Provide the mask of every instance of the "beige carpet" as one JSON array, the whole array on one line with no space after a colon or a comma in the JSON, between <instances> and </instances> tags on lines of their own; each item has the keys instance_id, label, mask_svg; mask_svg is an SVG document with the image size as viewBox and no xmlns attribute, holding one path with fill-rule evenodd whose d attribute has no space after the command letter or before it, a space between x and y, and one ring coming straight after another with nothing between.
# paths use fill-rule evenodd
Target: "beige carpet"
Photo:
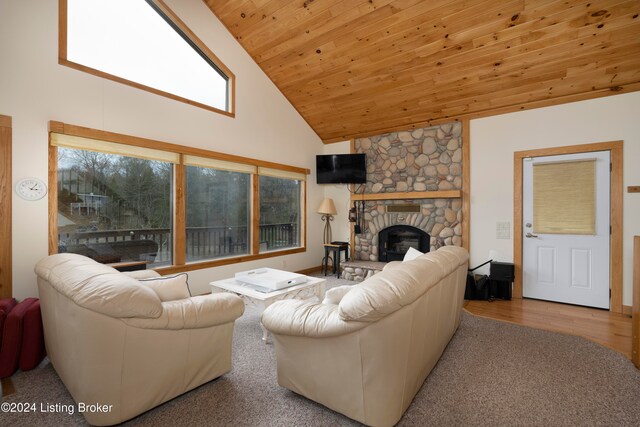
<instances>
[{"instance_id":1,"label":"beige carpet","mask_svg":"<svg viewBox=\"0 0 640 427\"><path fill-rule=\"evenodd\" d=\"M577 425L640 426L640 372L622 355L581 338L562 335L484 319L465 313L461 326L442 357L398 425L405 426L572 426ZM262 344L257 312L249 310L235 325L233 371L138 417L126 424L145 426L349 426L360 424L278 386L276 380L274 346ZM13 378L16 393L6 398L6 402L38 402L72 404L71 398L50 365L46 362L34 371L16 373ZM84 420L80 414L53 414L49 413L9 414L0 412L0 426L61 426L84 425Z\"/></svg>"}]
</instances>

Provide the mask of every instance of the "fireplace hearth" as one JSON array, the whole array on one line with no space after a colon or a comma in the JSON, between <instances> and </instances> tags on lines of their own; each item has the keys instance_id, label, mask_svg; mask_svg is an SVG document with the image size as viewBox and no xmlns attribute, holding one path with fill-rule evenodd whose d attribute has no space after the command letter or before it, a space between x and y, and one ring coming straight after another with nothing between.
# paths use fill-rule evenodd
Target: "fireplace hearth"
<instances>
[{"instance_id":1,"label":"fireplace hearth","mask_svg":"<svg viewBox=\"0 0 640 427\"><path fill-rule=\"evenodd\" d=\"M423 253L429 252L430 248L430 237L428 233L416 227L405 225L395 225L382 229L378 235L379 257L379 262L402 261L406 253L411 247Z\"/></svg>"}]
</instances>

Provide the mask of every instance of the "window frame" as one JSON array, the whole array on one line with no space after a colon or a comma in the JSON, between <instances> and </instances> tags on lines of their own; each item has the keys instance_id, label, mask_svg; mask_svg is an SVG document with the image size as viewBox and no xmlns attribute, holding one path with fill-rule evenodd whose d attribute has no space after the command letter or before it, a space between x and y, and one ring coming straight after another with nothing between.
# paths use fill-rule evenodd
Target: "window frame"
<instances>
[{"instance_id":1,"label":"window frame","mask_svg":"<svg viewBox=\"0 0 640 427\"><path fill-rule=\"evenodd\" d=\"M59 14L58 64L133 87L191 105L230 117L235 118L235 89L236 83L234 74L188 27L162 0L150 0L153 4L152 8L160 11L163 19L171 21L166 23L181 32L188 39L188 43L206 57L210 63L227 77L227 106L228 110L224 110L142 84L89 67L69 60L67 56L67 0L59 0Z\"/></svg>"},{"instance_id":2,"label":"window frame","mask_svg":"<svg viewBox=\"0 0 640 427\"><path fill-rule=\"evenodd\" d=\"M188 159L184 159L185 167L185 172L188 167L213 170L223 172L233 172L238 174L247 175L248 180L247 180L245 189L246 191L246 199L244 199L247 203L247 222L246 226L248 233L247 245L246 252L236 254L237 257L249 255L251 254L252 233L253 233L251 217L253 211L252 210L251 202L252 198L252 185L253 173L249 171L226 170L222 168L209 165L204 166L200 164L196 165ZM186 261L188 263L212 261L232 257L234 255L223 255L212 258L199 260ZM185 197L188 197L188 173L186 173L185 186ZM188 244L184 255L188 257ZM185 206L185 222L187 218L186 211L186 203ZM188 235L186 238L185 243L188 243ZM255 167L251 168L255 170Z\"/></svg>"},{"instance_id":3,"label":"window frame","mask_svg":"<svg viewBox=\"0 0 640 427\"><path fill-rule=\"evenodd\" d=\"M306 200L306 186L302 183L306 183L306 179L296 179L299 177L286 176L292 173L285 172L273 174L273 170L263 174L261 169L268 169L260 167L258 169L258 174L254 177L258 182L257 188L258 198L260 193L260 183L259 183L261 176L269 177L279 179L286 179L298 182L300 182L298 190L300 192L299 196L300 210L299 212L300 234L299 238L302 245L303 231L306 227L302 216L305 212L303 208L303 200ZM271 249L261 252L258 247L258 253L263 254L269 253L275 251L285 250L290 248L276 249ZM258 225L257 230L259 234L261 218L261 213L259 208L257 212L258 217L257 219ZM260 236L257 236L257 244L260 245ZM260 204L260 200L258 199L258 208Z\"/></svg>"},{"instance_id":4,"label":"window frame","mask_svg":"<svg viewBox=\"0 0 640 427\"><path fill-rule=\"evenodd\" d=\"M169 274L214 267L298 253L306 252L307 240L307 178L301 184L301 217L300 246L298 247L259 253L260 206L259 201L259 168L268 168L309 176L309 169L217 152L154 140L67 124L55 121L49 121L49 166L48 179L49 191L48 195L49 213L49 254L57 254L58 244L58 226L57 222L58 202L57 176L58 172L58 147L52 144L52 133L99 140L137 147L149 148L179 154L179 162L174 164L173 183L173 265L152 269L162 274ZM190 155L255 166L256 170L251 176L250 213L251 241L249 254L186 263L186 166L185 157Z\"/></svg>"}]
</instances>

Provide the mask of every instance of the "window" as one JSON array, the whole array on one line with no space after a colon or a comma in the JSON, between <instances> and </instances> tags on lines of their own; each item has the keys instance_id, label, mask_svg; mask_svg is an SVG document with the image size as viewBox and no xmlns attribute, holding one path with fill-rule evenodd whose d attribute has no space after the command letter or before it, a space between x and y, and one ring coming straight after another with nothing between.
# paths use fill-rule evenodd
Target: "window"
<instances>
[{"instance_id":1,"label":"window","mask_svg":"<svg viewBox=\"0 0 640 427\"><path fill-rule=\"evenodd\" d=\"M260 221L260 251L262 252L279 249L296 247L300 247L301 227L301 180L276 176L261 175L259 179Z\"/></svg>"},{"instance_id":2,"label":"window","mask_svg":"<svg viewBox=\"0 0 640 427\"><path fill-rule=\"evenodd\" d=\"M298 168L160 142L51 122L50 127L50 175L56 179L50 181L51 205L57 215L50 215L50 253L67 252L83 254L104 263L125 262L142 262L165 274L305 251L305 192L307 169Z\"/></svg>"},{"instance_id":3,"label":"window","mask_svg":"<svg viewBox=\"0 0 640 427\"><path fill-rule=\"evenodd\" d=\"M250 242L251 172L255 167L239 165L202 158L186 156L186 258L188 262L206 259L212 259L250 253ZM224 170L227 164L229 170Z\"/></svg>"},{"instance_id":4,"label":"window","mask_svg":"<svg viewBox=\"0 0 640 427\"><path fill-rule=\"evenodd\" d=\"M62 20L61 30L60 63L185 102L219 112L230 113L232 109L230 92L233 84L233 75L161 0L61 0L61 8L67 11Z\"/></svg>"},{"instance_id":5,"label":"window","mask_svg":"<svg viewBox=\"0 0 640 427\"><path fill-rule=\"evenodd\" d=\"M103 263L134 262L146 262L152 267L172 265L172 190L173 162L179 160L178 156L150 150L130 150L125 146L75 138L54 134L51 143L57 146L57 211L58 233L57 252L68 252L82 254ZM122 152L132 153L125 157Z\"/></svg>"}]
</instances>

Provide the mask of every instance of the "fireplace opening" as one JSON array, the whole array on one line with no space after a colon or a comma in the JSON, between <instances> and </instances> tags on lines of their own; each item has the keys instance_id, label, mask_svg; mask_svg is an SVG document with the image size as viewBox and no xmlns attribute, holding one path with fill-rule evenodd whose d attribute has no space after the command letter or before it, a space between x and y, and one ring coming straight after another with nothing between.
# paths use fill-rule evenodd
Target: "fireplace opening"
<instances>
[{"instance_id":1,"label":"fireplace opening","mask_svg":"<svg viewBox=\"0 0 640 427\"><path fill-rule=\"evenodd\" d=\"M381 230L378 235L379 253L378 259L383 262L398 261L402 261L406 253L411 247L424 253L429 252L430 248L430 238L429 234L413 226L401 225L394 225Z\"/></svg>"}]
</instances>

